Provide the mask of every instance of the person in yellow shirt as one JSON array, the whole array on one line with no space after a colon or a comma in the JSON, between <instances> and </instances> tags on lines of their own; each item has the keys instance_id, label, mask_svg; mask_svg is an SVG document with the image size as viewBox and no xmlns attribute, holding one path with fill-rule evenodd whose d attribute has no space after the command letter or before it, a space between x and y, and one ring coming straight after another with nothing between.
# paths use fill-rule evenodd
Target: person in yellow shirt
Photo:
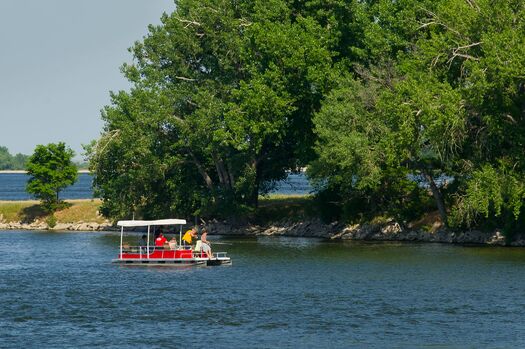
<instances>
[{"instance_id":1,"label":"person in yellow shirt","mask_svg":"<svg viewBox=\"0 0 525 349\"><path fill-rule=\"evenodd\" d=\"M183 241L188 244L191 245L193 240L197 238L197 229L198 228L194 227L192 229L187 231L182 238Z\"/></svg>"}]
</instances>

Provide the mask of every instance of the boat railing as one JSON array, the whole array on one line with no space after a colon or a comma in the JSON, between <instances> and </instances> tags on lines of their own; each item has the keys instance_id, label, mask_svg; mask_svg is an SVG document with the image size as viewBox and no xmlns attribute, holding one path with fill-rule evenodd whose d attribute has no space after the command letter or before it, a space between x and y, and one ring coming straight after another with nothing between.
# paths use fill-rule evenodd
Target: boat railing
<instances>
[{"instance_id":1,"label":"boat railing","mask_svg":"<svg viewBox=\"0 0 525 349\"><path fill-rule=\"evenodd\" d=\"M152 252L156 250L163 250L167 251L180 250L190 250L193 248L190 246L177 246L174 250L169 247L160 246L156 246L150 245L149 247L149 251ZM137 253L141 251L145 251L147 250L147 246L132 246L127 245L123 246L123 252L130 253Z\"/></svg>"},{"instance_id":2,"label":"boat railing","mask_svg":"<svg viewBox=\"0 0 525 349\"><path fill-rule=\"evenodd\" d=\"M127 245L123 246L122 253L125 254L139 254L138 258L143 259L141 258L146 258L150 255L157 251L163 252L162 253L160 258L164 258L164 252L170 252L179 250L191 251L192 247L188 245L177 246L174 250L168 247L149 245L149 251L147 246L131 246Z\"/></svg>"},{"instance_id":3,"label":"boat railing","mask_svg":"<svg viewBox=\"0 0 525 349\"><path fill-rule=\"evenodd\" d=\"M160 246L149 246L149 252L147 246L132 246L126 245L128 246L123 247L122 252L124 254L138 254L140 259L145 258L157 251L163 252L159 258L164 258L164 252L170 251L181 250L192 250L192 246L179 246L174 250L168 247ZM227 258L227 252L213 252L212 255L216 258ZM198 258L200 257L204 257L205 253L202 251L193 251L193 256Z\"/></svg>"}]
</instances>

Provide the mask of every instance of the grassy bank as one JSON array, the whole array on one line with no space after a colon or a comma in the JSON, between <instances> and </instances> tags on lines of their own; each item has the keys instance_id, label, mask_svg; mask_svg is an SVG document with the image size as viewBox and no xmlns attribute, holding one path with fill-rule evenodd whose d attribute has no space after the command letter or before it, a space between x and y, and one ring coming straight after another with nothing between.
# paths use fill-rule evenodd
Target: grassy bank
<instances>
[{"instance_id":1,"label":"grassy bank","mask_svg":"<svg viewBox=\"0 0 525 349\"><path fill-rule=\"evenodd\" d=\"M268 195L260 198L258 208L246 217L249 222L256 224L263 225L269 222L275 222L286 220L293 222L298 222L314 218L321 218L322 214L311 195ZM60 223L73 223L84 222L105 223L105 218L97 214L102 200L96 199L81 199L79 200L66 200L70 206L55 213L56 221ZM0 201L0 222L12 222L31 223L37 220L45 220L48 215L40 206L38 201L31 201ZM419 219L409 223L410 228L433 231L440 227L438 212L431 212ZM375 224L381 223L381 219L385 220L389 217L376 217L368 222ZM168 217L158 217L159 219Z\"/></svg>"},{"instance_id":2,"label":"grassy bank","mask_svg":"<svg viewBox=\"0 0 525 349\"><path fill-rule=\"evenodd\" d=\"M254 214L250 217L253 222L259 224L271 221L278 221L283 219L300 220L315 216L316 211L313 206L313 201L311 196L301 195L273 195L260 198L259 207ZM16 222L29 223L39 220L45 219L48 215L40 206L38 201L0 201L0 221L7 222ZM104 218L97 214L101 201L98 199L86 199L84 200L66 200L71 206L55 213L56 221L62 223L91 222L104 223Z\"/></svg>"},{"instance_id":3,"label":"grassy bank","mask_svg":"<svg viewBox=\"0 0 525 349\"><path fill-rule=\"evenodd\" d=\"M0 201L0 221L9 222L15 222L30 223L39 220L45 219L48 215L40 206L38 201L31 201ZM64 223L89 222L103 223L106 220L98 214L98 209L101 203L99 199L87 200L65 200L72 206L56 212L55 215L57 222Z\"/></svg>"}]
</instances>

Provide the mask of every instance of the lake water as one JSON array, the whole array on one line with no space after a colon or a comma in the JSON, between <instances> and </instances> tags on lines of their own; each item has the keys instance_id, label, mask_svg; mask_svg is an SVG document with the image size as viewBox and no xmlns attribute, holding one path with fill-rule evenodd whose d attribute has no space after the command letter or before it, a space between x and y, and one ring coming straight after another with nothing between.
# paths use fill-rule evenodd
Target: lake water
<instances>
[{"instance_id":1,"label":"lake water","mask_svg":"<svg viewBox=\"0 0 525 349\"><path fill-rule=\"evenodd\" d=\"M76 348L81 347L122 348L138 347L283 348L521 348L525 347L525 249L467 247L435 244L363 243L334 243L313 239L289 238L223 238L212 236L233 258L233 266L184 268L120 266L109 263L116 256L119 237L116 233L43 233L11 231L0 233L0 347Z\"/></svg>"},{"instance_id":2,"label":"lake water","mask_svg":"<svg viewBox=\"0 0 525 349\"><path fill-rule=\"evenodd\" d=\"M35 199L24 190L29 176L22 173L0 173L0 200L26 200ZM60 194L61 199L80 199L93 198L92 181L92 175L85 173L80 173L77 182L72 186L65 188Z\"/></svg>"},{"instance_id":3,"label":"lake water","mask_svg":"<svg viewBox=\"0 0 525 349\"><path fill-rule=\"evenodd\" d=\"M0 173L0 200L27 200L32 199L32 196L25 192L25 187L29 177L25 174L13 173ZM276 189L271 193L280 194L307 194L312 191L305 174L290 174L286 180L278 182ZM85 173L80 173L77 182L60 193L61 199L86 199L93 198L92 179L92 175Z\"/></svg>"}]
</instances>

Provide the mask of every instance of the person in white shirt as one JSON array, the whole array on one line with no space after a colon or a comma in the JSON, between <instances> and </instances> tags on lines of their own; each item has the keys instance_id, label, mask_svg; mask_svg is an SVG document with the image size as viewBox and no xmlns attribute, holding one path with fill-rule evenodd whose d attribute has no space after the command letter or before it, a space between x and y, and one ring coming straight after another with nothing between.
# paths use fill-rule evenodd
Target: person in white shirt
<instances>
[{"instance_id":1,"label":"person in white shirt","mask_svg":"<svg viewBox=\"0 0 525 349\"><path fill-rule=\"evenodd\" d=\"M207 258L211 259L213 257L211 249L211 244L207 239L207 230L205 229L202 230L201 241L201 245L202 251L206 253L207 257Z\"/></svg>"}]
</instances>

